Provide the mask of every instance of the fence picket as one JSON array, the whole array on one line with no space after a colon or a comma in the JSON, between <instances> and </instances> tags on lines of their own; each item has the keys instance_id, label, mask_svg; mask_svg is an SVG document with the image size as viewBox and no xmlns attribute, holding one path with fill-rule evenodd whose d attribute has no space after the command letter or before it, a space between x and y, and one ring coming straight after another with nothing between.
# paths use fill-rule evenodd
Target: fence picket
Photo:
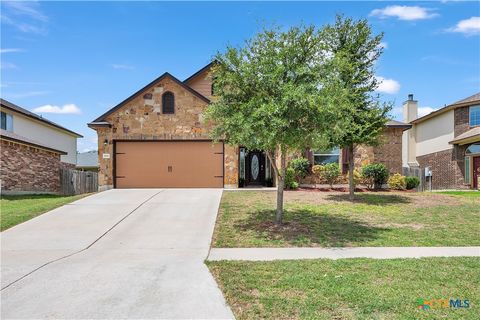
<instances>
[{"instance_id":1,"label":"fence picket","mask_svg":"<svg viewBox=\"0 0 480 320\"><path fill-rule=\"evenodd\" d=\"M71 169L61 168L60 171L60 193L64 195L74 195L93 192L98 192L98 173L96 172L75 170Z\"/></svg>"}]
</instances>

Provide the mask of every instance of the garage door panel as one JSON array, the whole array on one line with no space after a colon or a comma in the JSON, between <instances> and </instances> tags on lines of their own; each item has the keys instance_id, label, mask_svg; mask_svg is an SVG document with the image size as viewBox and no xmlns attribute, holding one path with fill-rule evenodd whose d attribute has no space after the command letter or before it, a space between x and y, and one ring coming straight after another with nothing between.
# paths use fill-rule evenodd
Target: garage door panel
<instances>
[{"instance_id":1,"label":"garage door panel","mask_svg":"<svg viewBox=\"0 0 480 320\"><path fill-rule=\"evenodd\" d=\"M209 141L150 141L140 142L116 142L116 188L156 188L179 187L223 187L223 143L213 144Z\"/></svg>"}]
</instances>

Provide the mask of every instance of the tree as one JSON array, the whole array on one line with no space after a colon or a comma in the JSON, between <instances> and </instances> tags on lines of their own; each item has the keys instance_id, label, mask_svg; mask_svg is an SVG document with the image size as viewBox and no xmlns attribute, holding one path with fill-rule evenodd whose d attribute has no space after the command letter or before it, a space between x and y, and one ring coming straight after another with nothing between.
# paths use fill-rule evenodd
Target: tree
<instances>
[{"instance_id":1,"label":"tree","mask_svg":"<svg viewBox=\"0 0 480 320\"><path fill-rule=\"evenodd\" d=\"M326 86L325 91L329 89L339 93L335 105L329 108L325 117L330 125L329 130L325 130L323 138L327 141L329 146L348 149L349 177L349 199L354 200L354 147L359 144L374 146L381 143L381 134L385 127L391 107L391 103L380 103L378 95L373 94L379 84L378 80L375 75L375 64L382 53L381 41L384 34L373 35L367 20L354 20L337 16L335 24L326 26L323 30L323 38L329 60L325 65L325 78L323 82Z\"/></svg>"},{"instance_id":2,"label":"tree","mask_svg":"<svg viewBox=\"0 0 480 320\"><path fill-rule=\"evenodd\" d=\"M283 33L277 28L262 31L239 48L229 46L224 53L218 53L215 58L216 63L212 70L215 83L215 94L218 98L207 108L206 116L213 123L212 135L216 140L223 139L228 143L243 146L251 150L264 150L272 165L277 182L277 196L276 223L281 225L283 214L283 194L287 161L287 153L292 150L300 150L311 143L318 131L324 98L321 93L320 82L322 58L320 54L322 42L319 33L313 26L308 27L293 27ZM280 158L279 165L276 161L276 153Z\"/></svg>"}]
</instances>

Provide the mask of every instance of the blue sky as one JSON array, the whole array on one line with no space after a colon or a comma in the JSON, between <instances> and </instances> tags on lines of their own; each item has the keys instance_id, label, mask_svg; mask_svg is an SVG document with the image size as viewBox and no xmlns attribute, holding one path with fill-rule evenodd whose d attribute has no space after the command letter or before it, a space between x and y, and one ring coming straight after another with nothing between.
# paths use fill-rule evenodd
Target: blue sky
<instances>
[{"instance_id":1,"label":"blue sky","mask_svg":"<svg viewBox=\"0 0 480 320\"><path fill-rule=\"evenodd\" d=\"M78 143L78 150L96 149L96 133L85 125L166 71L183 80L208 63L217 50L223 50L227 44L240 45L262 27L274 24L286 27L302 23L320 25L333 22L336 12L356 18L368 18L375 32L384 32L385 51L377 66L376 74L385 80L379 90L383 99L395 102L394 117L401 120L398 109L409 93L413 93L419 101L421 113L426 113L480 91L480 2L447 1L443 2L306 2L302 3L274 2L247 2L243 3L223 2L98 2L1 2L1 97L40 114L85 136Z\"/></svg>"}]
</instances>

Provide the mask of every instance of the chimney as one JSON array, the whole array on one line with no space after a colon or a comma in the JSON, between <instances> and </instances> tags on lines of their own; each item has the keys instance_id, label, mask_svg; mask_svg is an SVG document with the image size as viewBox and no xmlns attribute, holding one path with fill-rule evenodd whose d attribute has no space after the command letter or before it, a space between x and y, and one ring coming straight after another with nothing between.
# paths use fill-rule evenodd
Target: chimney
<instances>
[{"instance_id":1,"label":"chimney","mask_svg":"<svg viewBox=\"0 0 480 320\"><path fill-rule=\"evenodd\" d=\"M403 132L402 141L402 166L407 167L418 167L418 163L416 159L416 128L414 124L412 128ZM409 94L408 99L404 102L403 107L403 122L409 123L414 120L418 119L418 102L414 98L414 94Z\"/></svg>"},{"instance_id":2,"label":"chimney","mask_svg":"<svg viewBox=\"0 0 480 320\"><path fill-rule=\"evenodd\" d=\"M414 97L413 93L408 95L408 100L405 101L403 105L403 121L407 123L408 123L418 118L418 103L415 99L414 101Z\"/></svg>"}]
</instances>

